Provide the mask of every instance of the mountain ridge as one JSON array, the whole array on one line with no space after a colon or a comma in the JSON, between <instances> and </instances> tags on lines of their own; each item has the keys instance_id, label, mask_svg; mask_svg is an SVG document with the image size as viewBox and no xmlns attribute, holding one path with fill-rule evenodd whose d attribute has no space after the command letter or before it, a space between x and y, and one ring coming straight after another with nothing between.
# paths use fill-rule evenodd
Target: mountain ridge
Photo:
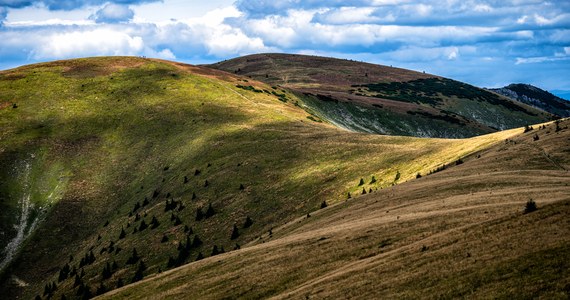
<instances>
[{"instance_id":1,"label":"mountain ridge","mask_svg":"<svg viewBox=\"0 0 570 300\"><path fill-rule=\"evenodd\" d=\"M570 104L568 101L556 96L549 92L532 85L519 83L517 84L511 84L502 88L493 88L489 90L505 96L517 101L524 103L562 117L570 117Z\"/></svg>"},{"instance_id":2,"label":"mountain ridge","mask_svg":"<svg viewBox=\"0 0 570 300\"><path fill-rule=\"evenodd\" d=\"M427 137L458 138L473 136L550 120L552 115L524 104L470 85L438 76L404 69L340 59L323 57L285 54L256 54L224 61L206 66L227 71L288 89L303 99L304 104L317 116L343 128L354 131L382 134Z\"/></svg>"}]
</instances>

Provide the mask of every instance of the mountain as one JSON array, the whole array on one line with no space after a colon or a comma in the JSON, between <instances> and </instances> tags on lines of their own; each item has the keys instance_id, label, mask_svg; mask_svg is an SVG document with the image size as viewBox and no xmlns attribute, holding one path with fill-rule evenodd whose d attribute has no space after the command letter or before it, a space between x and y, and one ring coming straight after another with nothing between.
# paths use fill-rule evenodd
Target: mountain
<instances>
[{"instance_id":1,"label":"mountain","mask_svg":"<svg viewBox=\"0 0 570 300\"><path fill-rule=\"evenodd\" d=\"M539 269L523 263L521 270L532 270L541 281L534 284L539 291L558 292L564 291L565 254L567 177L568 121L508 130L466 139L436 139L368 134L343 130L323 120L306 105L306 95L239 75L206 67L138 57L98 57L36 64L0 72L0 294L4 299L89 298L127 285L109 298L158 297L193 298L209 292L211 297L266 297L280 293L282 289L303 291L326 281L328 272L349 268L354 261L364 261L377 251L391 250L407 262L407 251L436 255L434 263L446 262L444 257L463 258L467 251L478 261L473 270L497 275L492 265L504 262L500 257L519 259L538 257ZM461 243L486 242L485 233L492 243L459 248L460 252L430 252L462 237L462 230L468 231ZM166 278L161 288L127 288L129 284L153 278ZM520 211L530 196L537 201L540 210L523 216ZM506 227L500 230L485 226L503 222ZM157 276L184 275L183 280ZM513 265L505 264L499 275ZM169 286L181 288L177 291L167 290ZM420 286L434 281L417 281ZM408 260L423 265L423 260ZM294 272L298 265L304 272Z\"/></svg>"},{"instance_id":2,"label":"mountain","mask_svg":"<svg viewBox=\"0 0 570 300\"><path fill-rule=\"evenodd\" d=\"M511 84L505 87L494 89L488 89L494 92L531 106L535 107L550 113L562 117L570 117L570 102L554 95L549 92L528 84Z\"/></svg>"},{"instance_id":3,"label":"mountain","mask_svg":"<svg viewBox=\"0 0 570 300\"><path fill-rule=\"evenodd\" d=\"M244 77L209 68L135 57L101 57L41 63L0 72L0 225L1 265L0 294L8 298L60 297L91 296L198 259L244 246L280 226L316 210L325 202L329 205L413 179L419 173L423 175L515 134L509 131L466 140L452 140L373 135L346 131L322 121L302 108L303 100L293 93Z\"/></svg>"},{"instance_id":4,"label":"mountain","mask_svg":"<svg viewBox=\"0 0 570 300\"><path fill-rule=\"evenodd\" d=\"M325 208L275 229L272 235L265 234L245 248L190 264L149 278L144 281L109 293L101 299L146 298L150 292L157 298L198 298L203 299L240 298L273 298L277 299L324 298L392 299L521 298L567 298L570 279L570 183L569 128L570 120L566 119L558 124L551 123L526 133L521 130L505 141L462 159L462 164L455 164L440 172ZM531 212L532 205L531 198L538 210Z\"/></svg>"},{"instance_id":5,"label":"mountain","mask_svg":"<svg viewBox=\"0 0 570 300\"><path fill-rule=\"evenodd\" d=\"M273 86L283 88L294 93L313 114L326 121L352 131L396 135L425 137L464 138L550 120L554 117L542 111L490 92L464 83L433 75L397 68L347 60L313 56L282 54L257 54L224 61L208 66L268 83Z\"/></svg>"}]
</instances>

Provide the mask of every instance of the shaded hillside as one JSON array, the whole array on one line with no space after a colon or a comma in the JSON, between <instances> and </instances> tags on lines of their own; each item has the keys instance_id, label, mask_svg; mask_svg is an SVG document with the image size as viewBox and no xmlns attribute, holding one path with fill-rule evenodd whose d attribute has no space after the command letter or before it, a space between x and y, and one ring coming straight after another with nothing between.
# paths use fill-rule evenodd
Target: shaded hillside
<instances>
[{"instance_id":1,"label":"shaded hillside","mask_svg":"<svg viewBox=\"0 0 570 300\"><path fill-rule=\"evenodd\" d=\"M246 248L191 264L147 279L141 282L104 295L103 299L144 299L199 298L203 299L240 298L320 298L395 299L508 298L527 299L534 298L563 299L568 296L570 281L570 155L570 120L557 124L534 126L534 130L505 139L502 143L465 158L460 163L434 174L323 209L274 230ZM527 204L532 199L538 209L525 211L532 207Z\"/></svg>"},{"instance_id":2,"label":"shaded hillside","mask_svg":"<svg viewBox=\"0 0 570 300\"><path fill-rule=\"evenodd\" d=\"M561 117L570 117L570 102L560 98L546 91L531 85L525 84L511 84L505 87L494 89L488 89L497 93L515 100L540 109Z\"/></svg>"},{"instance_id":3,"label":"shaded hillside","mask_svg":"<svg viewBox=\"0 0 570 300\"><path fill-rule=\"evenodd\" d=\"M535 109L482 89L452 80L428 74L403 69L345 60L312 56L281 54L257 54L216 63L208 66L263 81L274 86L279 85L295 93L315 115L333 124L353 131L395 135L457 138L473 136L550 120L553 116L540 110Z\"/></svg>"},{"instance_id":4,"label":"shaded hillside","mask_svg":"<svg viewBox=\"0 0 570 300\"><path fill-rule=\"evenodd\" d=\"M130 57L101 57L31 65L0 73L0 228L2 245L16 245L2 248L2 259L9 257L0 285L0 295L8 298L89 297L198 259L230 251L251 242L281 225L318 209L325 202L331 204L407 181L495 143L516 133L503 132L466 141L371 135L344 131L324 122L300 107L301 100L293 93L222 71L170 62Z\"/></svg>"}]
</instances>

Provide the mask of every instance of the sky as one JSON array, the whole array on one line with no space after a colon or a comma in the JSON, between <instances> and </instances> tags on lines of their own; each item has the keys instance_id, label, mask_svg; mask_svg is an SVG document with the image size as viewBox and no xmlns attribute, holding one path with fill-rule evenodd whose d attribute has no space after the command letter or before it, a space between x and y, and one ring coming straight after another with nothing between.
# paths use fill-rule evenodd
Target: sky
<instances>
[{"instance_id":1,"label":"sky","mask_svg":"<svg viewBox=\"0 0 570 300\"><path fill-rule=\"evenodd\" d=\"M344 58L417 70L451 78L482 87L498 87L513 83L525 83L532 84L568 98L570 97L570 0L541 1L531 0L327 0L186 0L0 0L0 70L37 62L90 56L127 55L154 57L196 64L211 63L243 55L268 52L296 53Z\"/></svg>"}]
</instances>

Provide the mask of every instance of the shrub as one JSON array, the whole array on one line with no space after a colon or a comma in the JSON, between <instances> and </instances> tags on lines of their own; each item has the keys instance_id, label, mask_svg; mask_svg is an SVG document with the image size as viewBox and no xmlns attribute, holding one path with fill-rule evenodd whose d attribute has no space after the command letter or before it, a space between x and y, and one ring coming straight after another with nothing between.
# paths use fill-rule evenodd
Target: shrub
<instances>
[{"instance_id":1,"label":"shrub","mask_svg":"<svg viewBox=\"0 0 570 300\"><path fill-rule=\"evenodd\" d=\"M326 202L327 201L323 201L320 206L321 209L326 208L328 206Z\"/></svg>"},{"instance_id":2,"label":"shrub","mask_svg":"<svg viewBox=\"0 0 570 300\"><path fill-rule=\"evenodd\" d=\"M420 173L417 173L416 175L416 179L418 179L422 177Z\"/></svg>"},{"instance_id":3,"label":"shrub","mask_svg":"<svg viewBox=\"0 0 570 300\"><path fill-rule=\"evenodd\" d=\"M364 187L362 190L362 193L363 195L368 193L366 191Z\"/></svg>"},{"instance_id":4,"label":"shrub","mask_svg":"<svg viewBox=\"0 0 570 300\"><path fill-rule=\"evenodd\" d=\"M535 141L539 140L539 138L538 134L535 134L533 138L533 141Z\"/></svg>"},{"instance_id":5,"label":"shrub","mask_svg":"<svg viewBox=\"0 0 570 300\"><path fill-rule=\"evenodd\" d=\"M164 234L161 240L161 243L164 243L168 241L168 237L165 235Z\"/></svg>"},{"instance_id":6,"label":"shrub","mask_svg":"<svg viewBox=\"0 0 570 300\"><path fill-rule=\"evenodd\" d=\"M395 176L394 182L398 181L399 180L401 175L399 171L398 170Z\"/></svg>"},{"instance_id":7,"label":"shrub","mask_svg":"<svg viewBox=\"0 0 570 300\"><path fill-rule=\"evenodd\" d=\"M347 194L347 199L351 199L351 195L349 191Z\"/></svg>"},{"instance_id":8,"label":"shrub","mask_svg":"<svg viewBox=\"0 0 570 300\"><path fill-rule=\"evenodd\" d=\"M372 178L370 182L370 184L372 184L378 181L376 180L375 176L372 176Z\"/></svg>"},{"instance_id":9,"label":"shrub","mask_svg":"<svg viewBox=\"0 0 570 300\"><path fill-rule=\"evenodd\" d=\"M530 213L537 210L537 206L535 201L533 199L529 199L531 200L528 200L525 206L524 213Z\"/></svg>"},{"instance_id":10,"label":"shrub","mask_svg":"<svg viewBox=\"0 0 570 300\"><path fill-rule=\"evenodd\" d=\"M524 130L524 132L522 133L526 133L533 130L533 127L531 126L525 125Z\"/></svg>"},{"instance_id":11,"label":"shrub","mask_svg":"<svg viewBox=\"0 0 570 300\"><path fill-rule=\"evenodd\" d=\"M364 181L362 177L359 182L358 186L360 186L364 185Z\"/></svg>"}]
</instances>

